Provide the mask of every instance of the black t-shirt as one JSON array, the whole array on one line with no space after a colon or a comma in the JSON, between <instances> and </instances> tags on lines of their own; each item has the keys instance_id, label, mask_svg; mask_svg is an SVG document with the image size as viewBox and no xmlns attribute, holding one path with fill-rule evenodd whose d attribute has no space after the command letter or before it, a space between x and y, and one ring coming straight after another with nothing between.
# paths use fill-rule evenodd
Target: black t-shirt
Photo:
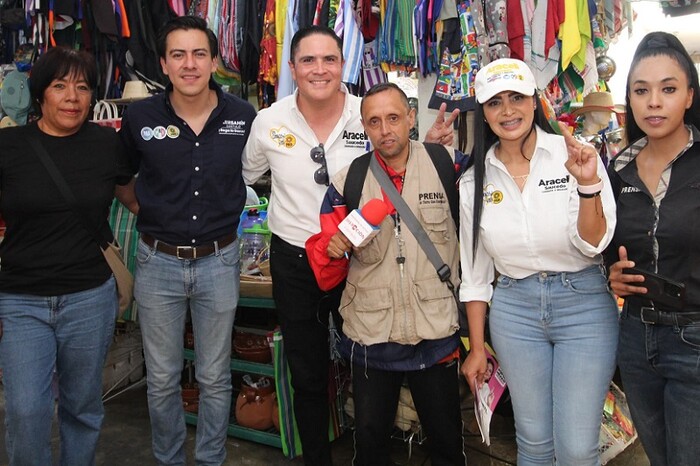
<instances>
[{"instance_id":1,"label":"black t-shirt","mask_svg":"<svg viewBox=\"0 0 700 466\"><path fill-rule=\"evenodd\" d=\"M0 130L0 206L7 228L4 239L0 245L0 292L46 296L60 295L91 289L105 282L112 275L97 243L70 208L42 163L27 141L31 138L38 138L62 174L77 200L79 208L96 227L106 223L116 184L126 184L130 179L130 172L123 148L115 131L89 123L84 124L76 134L65 137L56 137L45 134L34 124Z\"/></svg>"}]
</instances>

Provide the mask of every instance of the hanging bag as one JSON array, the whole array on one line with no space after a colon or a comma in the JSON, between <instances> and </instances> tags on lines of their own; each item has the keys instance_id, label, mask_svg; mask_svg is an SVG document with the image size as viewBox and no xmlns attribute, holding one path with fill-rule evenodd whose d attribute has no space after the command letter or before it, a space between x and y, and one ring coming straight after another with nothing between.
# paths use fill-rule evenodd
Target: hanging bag
<instances>
[{"instance_id":1,"label":"hanging bag","mask_svg":"<svg viewBox=\"0 0 700 466\"><path fill-rule=\"evenodd\" d=\"M101 126L110 127L119 130L121 127L121 119L119 116L118 108L115 103L104 100L97 101L93 109L93 117L91 121Z\"/></svg>"},{"instance_id":2,"label":"hanging bag","mask_svg":"<svg viewBox=\"0 0 700 466\"><path fill-rule=\"evenodd\" d=\"M81 212L77 209L77 202L67 183L50 157L40 142L35 139L29 139L30 144L73 212L83 225L86 230L91 233L101 250L115 278L119 301L119 317L124 313L133 300L133 292L134 282L132 274L127 268L122 255L121 249L115 239L111 241L100 235Z\"/></svg>"}]
</instances>

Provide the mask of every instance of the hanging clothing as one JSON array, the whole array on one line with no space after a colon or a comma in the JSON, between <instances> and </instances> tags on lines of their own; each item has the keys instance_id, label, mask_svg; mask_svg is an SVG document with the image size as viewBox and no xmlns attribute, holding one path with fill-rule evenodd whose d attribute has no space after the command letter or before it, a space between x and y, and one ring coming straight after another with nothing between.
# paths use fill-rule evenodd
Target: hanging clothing
<instances>
[{"instance_id":1,"label":"hanging clothing","mask_svg":"<svg viewBox=\"0 0 700 466\"><path fill-rule=\"evenodd\" d=\"M277 62L276 55L277 53L275 31L274 27L275 21L275 0L267 0L262 31L262 38L260 44L260 57L258 79L258 108L268 108L275 100L275 88L278 78Z\"/></svg>"},{"instance_id":2,"label":"hanging clothing","mask_svg":"<svg viewBox=\"0 0 700 466\"><path fill-rule=\"evenodd\" d=\"M483 5L483 13L484 23L488 38L488 62L501 58L510 58L510 50L508 46L507 24L508 22L507 13L506 0L486 0L482 2L477 1L472 3L474 10ZM481 64L482 66L487 63L484 59Z\"/></svg>"},{"instance_id":3,"label":"hanging clothing","mask_svg":"<svg viewBox=\"0 0 700 466\"><path fill-rule=\"evenodd\" d=\"M277 66L278 72L282 72L284 67L288 67L287 63L282 61L284 41L286 34L285 28L287 20L287 12L289 8L294 8L295 0L291 0L291 7L289 5L288 0L275 0L275 32L277 51L276 55L277 59Z\"/></svg>"},{"instance_id":4,"label":"hanging clothing","mask_svg":"<svg viewBox=\"0 0 700 466\"><path fill-rule=\"evenodd\" d=\"M159 63L159 58L156 46L156 35L160 26L176 16L170 9L166 0L124 0L125 9L131 28L131 35L126 41L129 53L133 60L133 67L149 79L162 84L167 83L167 79L163 73Z\"/></svg>"},{"instance_id":5,"label":"hanging clothing","mask_svg":"<svg viewBox=\"0 0 700 466\"><path fill-rule=\"evenodd\" d=\"M534 74L538 89L542 89L553 79L557 76L559 68L559 62L561 55L559 46L556 42L556 33L559 29L560 25L558 18L563 11L559 13L557 1L537 2L532 19L531 30L532 37L531 44L532 48L528 63Z\"/></svg>"},{"instance_id":6,"label":"hanging clothing","mask_svg":"<svg viewBox=\"0 0 700 466\"><path fill-rule=\"evenodd\" d=\"M266 0L246 0L241 11L241 19L238 25L242 27L241 34L241 44L239 52L241 79L242 83L247 84L251 84L257 82L260 62L262 31Z\"/></svg>"},{"instance_id":7,"label":"hanging clothing","mask_svg":"<svg viewBox=\"0 0 700 466\"><path fill-rule=\"evenodd\" d=\"M379 65L377 53L377 41L376 40L364 44L364 49L362 65L362 79L363 91L366 92L373 86L387 81L387 76Z\"/></svg>"},{"instance_id":8,"label":"hanging clothing","mask_svg":"<svg viewBox=\"0 0 700 466\"><path fill-rule=\"evenodd\" d=\"M282 13L286 20L284 28L283 45L281 52L278 47L278 54L281 54L281 60L277 60L283 64L278 69L279 77L277 91L277 100L292 94L296 87L292 78L288 63L290 59L290 55L291 39L298 29L296 21L295 9L293 8L295 4L294 0L289 0L288 9ZM277 37L279 42L279 34Z\"/></svg>"},{"instance_id":9,"label":"hanging clothing","mask_svg":"<svg viewBox=\"0 0 700 466\"><path fill-rule=\"evenodd\" d=\"M562 42L561 57L561 67L564 71L572 61L580 71L584 68L586 60L586 43L591 40L591 36L590 19L586 2L574 0L565 0L565 18L560 27L559 36Z\"/></svg>"},{"instance_id":10,"label":"hanging clothing","mask_svg":"<svg viewBox=\"0 0 700 466\"><path fill-rule=\"evenodd\" d=\"M507 22L507 29L508 45L510 49L510 58L514 58L525 62L524 48L523 39L525 35L525 26L520 1L516 0L506 0Z\"/></svg>"},{"instance_id":11,"label":"hanging clothing","mask_svg":"<svg viewBox=\"0 0 700 466\"><path fill-rule=\"evenodd\" d=\"M472 3L467 0L461 0L457 6L458 18L442 20L444 25L440 68L434 90L428 105L429 108L438 109L443 102L447 104L447 111L451 111L456 108L463 112L475 109L474 88L474 80L480 66L477 43L475 25L472 15Z\"/></svg>"},{"instance_id":12,"label":"hanging clothing","mask_svg":"<svg viewBox=\"0 0 700 466\"><path fill-rule=\"evenodd\" d=\"M341 80L346 83L357 85L361 68L364 43L363 37L360 29L355 19L354 11L352 7L352 0L344 0L343 17L344 28L343 43L343 53L344 61Z\"/></svg>"}]
</instances>

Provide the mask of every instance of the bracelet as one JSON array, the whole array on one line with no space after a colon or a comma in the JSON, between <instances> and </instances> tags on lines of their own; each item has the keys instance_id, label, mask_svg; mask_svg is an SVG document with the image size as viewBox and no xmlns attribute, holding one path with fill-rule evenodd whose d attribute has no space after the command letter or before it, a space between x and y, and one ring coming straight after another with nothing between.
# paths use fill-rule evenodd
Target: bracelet
<instances>
[{"instance_id":1,"label":"bracelet","mask_svg":"<svg viewBox=\"0 0 700 466\"><path fill-rule=\"evenodd\" d=\"M584 193L579 190L577 190L578 196L581 198L585 199L589 199L594 198L600 196L601 192L602 191L598 191L594 193Z\"/></svg>"},{"instance_id":2,"label":"bracelet","mask_svg":"<svg viewBox=\"0 0 700 466\"><path fill-rule=\"evenodd\" d=\"M597 183L590 185L579 185L578 188L579 195L584 194L593 194L601 192L603 187L603 182L601 178Z\"/></svg>"}]
</instances>

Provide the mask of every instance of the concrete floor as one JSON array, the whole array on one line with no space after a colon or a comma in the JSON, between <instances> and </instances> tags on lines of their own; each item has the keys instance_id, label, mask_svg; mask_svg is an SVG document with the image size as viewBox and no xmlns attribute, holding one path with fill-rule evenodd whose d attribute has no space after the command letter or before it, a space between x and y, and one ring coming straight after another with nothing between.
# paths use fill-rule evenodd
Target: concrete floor
<instances>
[{"instance_id":1,"label":"concrete floor","mask_svg":"<svg viewBox=\"0 0 700 466\"><path fill-rule=\"evenodd\" d=\"M145 466L155 464L150 451L150 428L148 416L145 387L138 386L105 403L106 415L97 453L97 466ZM514 465L516 461L516 452L512 419L496 415L492 422L492 444L490 448L482 445L471 411L465 407L463 413L465 424L465 448L469 466L503 466ZM303 466L302 458L291 460L284 457L281 450L235 438L229 437L227 441L227 464L259 466L278 465ZM395 464L411 466L430 465L425 446L415 445L409 450L408 445L400 440L394 440L392 447L392 458ZM640 444L636 442L609 463L610 466L649 466L648 461ZM334 464L343 466L351 464L353 448L351 431L347 433L333 443ZM192 455L195 427L189 426L187 442L188 464L194 464ZM0 465L7 464L4 440L4 435L0 435ZM0 418L4 419L4 393L0 387ZM57 431L54 427L54 447L58 441ZM470 402L465 400L465 406L469 406ZM4 433L4 423L0 433Z\"/></svg>"}]
</instances>

